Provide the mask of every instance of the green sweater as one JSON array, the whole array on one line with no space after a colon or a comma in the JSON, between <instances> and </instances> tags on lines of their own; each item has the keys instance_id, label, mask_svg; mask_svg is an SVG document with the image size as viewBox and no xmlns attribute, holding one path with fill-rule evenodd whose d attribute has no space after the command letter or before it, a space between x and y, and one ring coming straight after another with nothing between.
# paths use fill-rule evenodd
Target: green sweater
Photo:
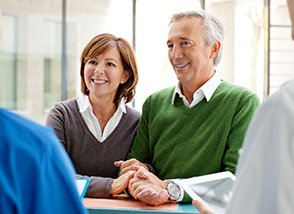
<instances>
[{"instance_id":1,"label":"green sweater","mask_svg":"<svg viewBox=\"0 0 294 214\"><path fill-rule=\"evenodd\" d=\"M157 176L162 179L185 178L203 175L227 170L235 173L236 165L238 158L238 151L242 144L247 127L255 111L259 104L259 99L254 93L244 88L227 83L224 80L217 88L209 102L204 98L200 103L191 108L186 107L179 96L176 96L174 104L172 104L172 95L175 87L162 90L148 97L143 106L142 115L135 140L128 155L128 159L135 158L144 163L150 164L154 169Z\"/></svg>"}]
</instances>

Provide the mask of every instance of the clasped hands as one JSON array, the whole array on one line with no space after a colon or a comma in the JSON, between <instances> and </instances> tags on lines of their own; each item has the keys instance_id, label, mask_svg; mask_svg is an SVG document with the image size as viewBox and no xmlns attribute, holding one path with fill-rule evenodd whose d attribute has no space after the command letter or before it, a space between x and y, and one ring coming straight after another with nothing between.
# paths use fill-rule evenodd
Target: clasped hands
<instances>
[{"instance_id":1,"label":"clasped hands","mask_svg":"<svg viewBox=\"0 0 294 214\"><path fill-rule=\"evenodd\" d=\"M146 165L135 159L131 159L126 161L117 161L113 164L121 169L121 175L116 179L115 179L110 190L110 194L117 194L121 192L127 188L129 192L134 198L139 200L146 204L156 206L164 203L168 201L169 195L166 190L167 182L163 181L156 177L153 173L149 172L148 168Z\"/></svg>"},{"instance_id":2,"label":"clasped hands","mask_svg":"<svg viewBox=\"0 0 294 214\"><path fill-rule=\"evenodd\" d=\"M116 161L114 164L115 166L120 167L121 173L120 177L117 178L113 183L114 188L111 189L117 189L116 194L118 194L128 188L129 192L134 198L139 200L146 204L156 206L164 203L168 201L169 195L167 191L166 192L167 181L163 181L156 177L153 173L149 172L148 168L146 165L135 159L131 159L126 161ZM214 214L214 211L207 207L198 200L193 200L192 203L200 212L202 214Z\"/></svg>"}]
</instances>

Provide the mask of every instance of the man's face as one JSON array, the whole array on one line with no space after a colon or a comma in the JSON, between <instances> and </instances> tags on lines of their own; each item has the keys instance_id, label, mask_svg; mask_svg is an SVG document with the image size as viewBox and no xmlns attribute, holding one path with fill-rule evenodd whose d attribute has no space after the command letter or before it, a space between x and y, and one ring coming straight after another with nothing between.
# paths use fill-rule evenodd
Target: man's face
<instances>
[{"instance_id":1,"label":"man's face","mask_svg":"<svg viewBox=\"0 0 294 214\"><path fill-rule=\"evenodd\" d=\"M212 47L206 44L204 39L206 35L203 27L200 18L192 17L185 17L173 23L172 24L169 32L167 44L168 48L168 56L171 63L179 81L183 84L192 84L201 78L206 78L206 76L211 76L210 71L213 70L213 66Z\"/></svg>"}]
</instances>

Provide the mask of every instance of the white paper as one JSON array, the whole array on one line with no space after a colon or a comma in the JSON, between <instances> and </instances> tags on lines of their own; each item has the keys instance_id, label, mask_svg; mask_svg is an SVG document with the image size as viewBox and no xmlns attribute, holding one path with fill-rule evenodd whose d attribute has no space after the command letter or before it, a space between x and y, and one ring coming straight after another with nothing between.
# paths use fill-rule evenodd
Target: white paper
<instances>
[{"instance_id":1,"label":"white paper","mask_svg":"<svg viewBox=\"0 0 294 214\"><path fill-rule=\"evenodd\" d=\"M85 194L89 183L90 179L86 178L76 178L76 183L78 192L80 197L84 197Z\"/></svg>"},{"instance_id":2,"label":"white paper","mask_svg":"<svg viewBox=\"0 0 294 214\"><path fill-rule=\"evenodd\" d=\"M227 204L230 200L232 193L233 184L235 180L235 176L230 172L222 172L201 176L184 179L179 180L179 183L188 195L193 199L199 200L201 202L206 206L212 209L218 213L223 213Z\"/></svg>"}]
</instances>

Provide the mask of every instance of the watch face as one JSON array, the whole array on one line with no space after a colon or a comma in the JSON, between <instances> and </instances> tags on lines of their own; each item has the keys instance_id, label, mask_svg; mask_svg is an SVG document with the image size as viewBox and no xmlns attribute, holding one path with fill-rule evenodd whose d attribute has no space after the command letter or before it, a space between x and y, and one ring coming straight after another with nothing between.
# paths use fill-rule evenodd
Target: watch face
<instances>
[{"instance_id":1,"label":"watch face","mask_svg":"<svg viewBox=\"0 0 294 214\"><path fill-rule=\"evenodd\" d=\"M178 185L175 183L171 181L168 181L168 183L167 188L166 188L170 196L170 199L175 201L179 199L181 194L181 191Z\"/></svg>"}]
</instances>

